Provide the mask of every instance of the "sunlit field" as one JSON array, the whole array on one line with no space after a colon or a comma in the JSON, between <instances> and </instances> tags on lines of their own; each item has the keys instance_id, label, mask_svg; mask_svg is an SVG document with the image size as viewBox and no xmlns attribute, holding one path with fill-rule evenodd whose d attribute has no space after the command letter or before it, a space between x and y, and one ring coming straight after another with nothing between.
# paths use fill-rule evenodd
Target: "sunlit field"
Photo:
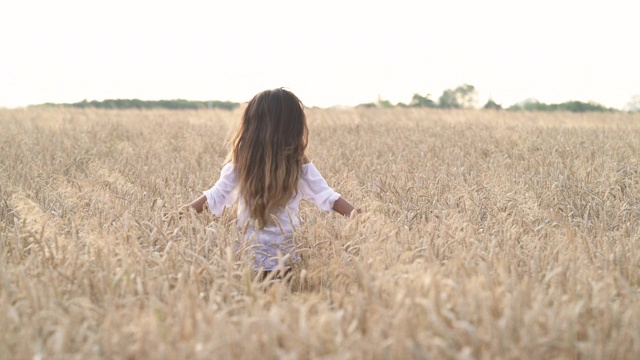
<instances>
[{"instance_id":1,"label":"sunlit field","mask_svg":"<svg viewBox=\"0 0 640 360\"><path fill-rule=\"evenodd\" d=\"M638 359L640 353L640 114L528 113L402 109L307 110L310 138L309 155L331 186L364 212L352 219L320 211L304 201L300 213L304 223L296 235L303 258L288 282L258 282L253 275L247 250L238 247L234 207L220 217L177 210L216 182L227 152L225 141L241 112L31 109L0 112L0 359L132 358L145 359L368 358L551 359Z\"/></svg>"}]
</instances>

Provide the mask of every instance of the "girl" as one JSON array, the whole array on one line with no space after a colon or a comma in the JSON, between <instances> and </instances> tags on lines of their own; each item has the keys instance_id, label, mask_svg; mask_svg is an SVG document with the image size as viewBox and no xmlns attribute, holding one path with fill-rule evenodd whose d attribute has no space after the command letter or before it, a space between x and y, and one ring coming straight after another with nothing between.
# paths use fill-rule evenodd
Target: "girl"
<instances>
[{"instance_id":1,"label":"girl","mask_svg":"<svg viewBox=\"0 0 640 360\"><path fill-rule=\"evenodd\" d=\"M249 103L243 114L241 125L231 142L231 148L226 165L222 168L220 177L213 187L188 205L201 213L207 206L214 215L220 216L224 208L233 204L239 195L238 220L237 224L245 239L250 240L255 257L254 270L266 273L279 269L279 256L288 255L288 260L282 265L287 272L293 263L299 260L299 255L295 252L292 233L299 226L298 209L301 195L310 200L321 210L337 212L348 217L354 212L354 208L330 187L305 153L308 141L308 130L303 106L300 100L290 91L281 88L258 93Z\"/></svg>"}]
</instances>

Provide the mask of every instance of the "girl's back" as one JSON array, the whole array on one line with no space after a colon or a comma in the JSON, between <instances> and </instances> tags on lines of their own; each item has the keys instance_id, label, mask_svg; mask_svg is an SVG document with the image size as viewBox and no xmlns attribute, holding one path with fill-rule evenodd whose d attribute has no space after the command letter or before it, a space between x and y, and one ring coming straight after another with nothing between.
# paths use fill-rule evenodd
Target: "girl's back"
<instances>
[{"instance_id":1,"label":"girl's back","mask_svg":"<svg viewBox=\"0 0 640 360\"><path fill-rule=\"evenodd\" d=\"M239 197L238 226L244 233L244 238L252 242L256 257L255 268L269 271L278 266L278 254L289 255L294 262L298 259L291 235L298 226L298 207L302 195L314 202L320 209L328 211L334 210L344 215L350 215L354 208L330 187L313 164L309 162L305 154L308 141L308 131L303 105L293 93L284 89L275 89L259 93L248 104L243 115L241 125L232 140L229 161L223 168L219 179L214 186L191 204L197 211L201 211L206 203L214 215L220 215L225 207L232 205Z\"/></svg>"}]
</instances>

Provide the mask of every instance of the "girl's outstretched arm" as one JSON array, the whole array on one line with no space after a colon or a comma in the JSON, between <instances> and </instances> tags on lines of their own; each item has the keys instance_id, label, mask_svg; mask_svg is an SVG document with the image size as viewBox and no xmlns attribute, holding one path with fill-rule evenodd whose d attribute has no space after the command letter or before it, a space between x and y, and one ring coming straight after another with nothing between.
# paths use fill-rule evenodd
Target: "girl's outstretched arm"
<instances>
[{"instance_id":1,"label":"girl's outstretched arm","mask_svg":"<svg viewBox=\"0 0 640 360\"><path fill-rule=\"evenodd\" d=\"M350 217L356 215L359 211L360 210L356 209L348 202L341 197L335 201L335 202L333 206L333 210L338 213L344 216Z\"/></svg>"},{"instance_id":2,"label":"girl's outstretched arm","mask_svg":"<svg viewBox=\"0 0 640 360\"><path fill-rule=\"evenodd\" d=\"M197 213L201 213L205 208L207 205L207 199L205 195L201 195L200 197L191 202L188 206L189 207L193 208Z\"/></svg>"},{"instance_id":3,"label":"girl's outstretched arm","mask_svg":"<svg viewBox=\"0 0 640 360\"><path fill-rule=\"evenodd\" d=\"M233 191L237 186L237 176L233 164L228 163L222 167L220 177L213 187L205 192L199 197L186 206L189 208L193 208L198 214L207 209L213 214L217 216L221 215L224 208L230 206L235 202L237 194Z\"/></svg>"}]
</instances>

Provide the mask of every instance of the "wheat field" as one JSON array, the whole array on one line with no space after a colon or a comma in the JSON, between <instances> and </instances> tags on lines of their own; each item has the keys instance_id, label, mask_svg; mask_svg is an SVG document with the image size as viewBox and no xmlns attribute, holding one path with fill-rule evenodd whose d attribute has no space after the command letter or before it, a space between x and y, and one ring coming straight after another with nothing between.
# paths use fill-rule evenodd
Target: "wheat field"
<instances>
[{"instance_id":1,"label":"wheat field","mask_svg":"<svg viewBox=\"0 0 640 360\"><path fill-rule=\"evenodd\" d=\"M178 209L214 185L227 153L225 142L241 113L218 110L180 111L29 109L0 110L0 325L0 358L5 359L307 359L634 359L640 355L640 114L515 113L472 110L383 109L307 110L310 133L309 155L331 186L364 212L351 220L319 211L304 201L300 213L304 223L296 235L303 258L289 282L259 282L254 278L245 249L239 249L234 208L217 218L209 214L179 213Z\"/></svg>"}]
</instances>

